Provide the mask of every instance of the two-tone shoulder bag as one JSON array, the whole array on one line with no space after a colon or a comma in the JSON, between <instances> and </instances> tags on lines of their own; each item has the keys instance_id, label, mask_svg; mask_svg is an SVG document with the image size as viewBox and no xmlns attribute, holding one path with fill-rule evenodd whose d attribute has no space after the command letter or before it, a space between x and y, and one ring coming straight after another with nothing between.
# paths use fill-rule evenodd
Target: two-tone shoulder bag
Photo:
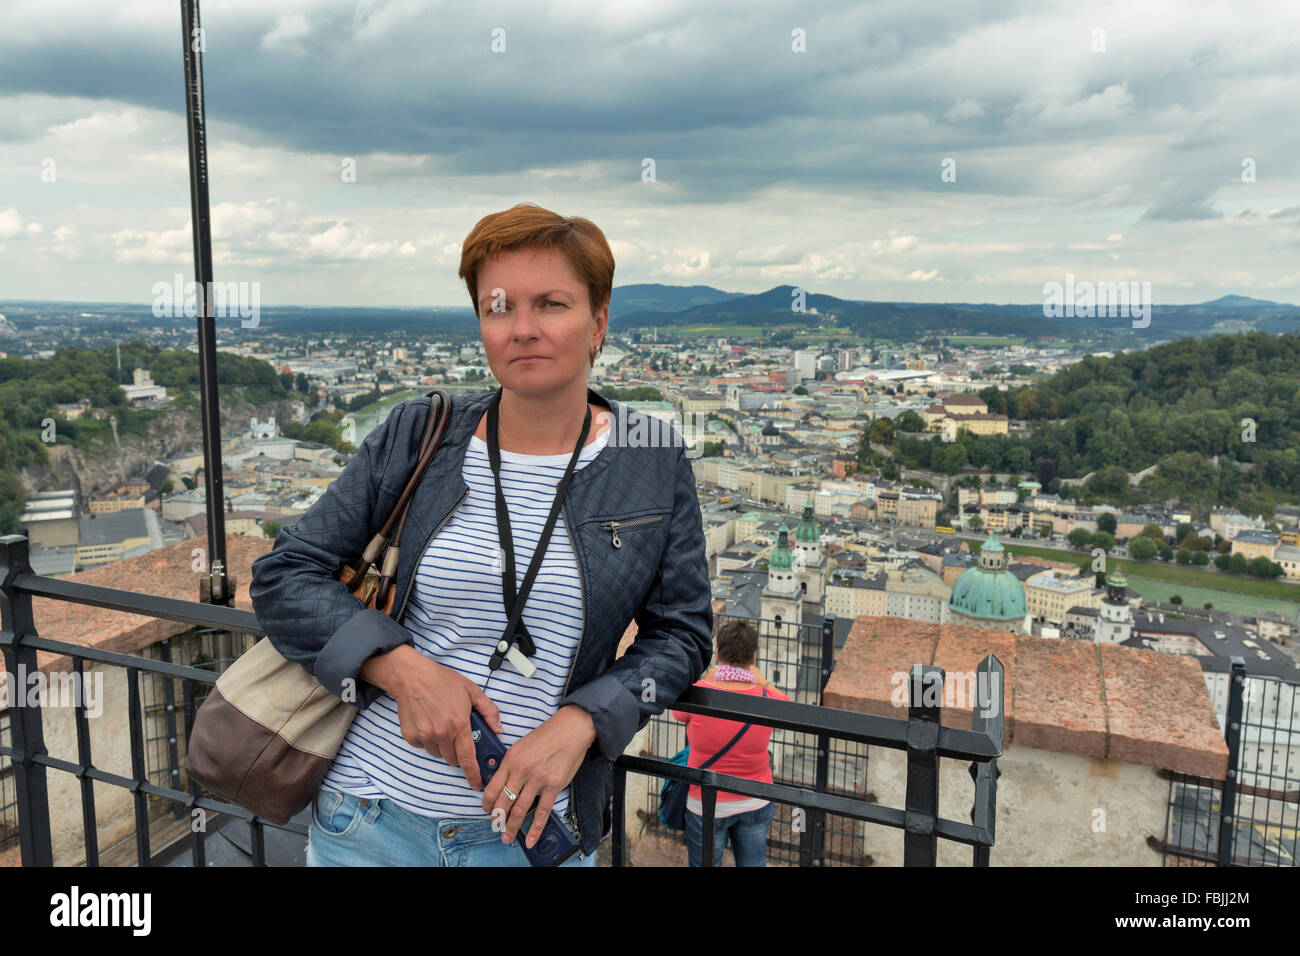
<instances>
[{"instance_id":1,"label":"two-tone shoulder bag","mask_svg":"<svg viewBox=\"0 0 1300 956\"><path fill-rule=\"evenodd\" d=\"M196 716L190 731L185 769L191 778L215 793L280 825L306 807L324 779L358 710L323 687L302 665L286 660L265 637L221 674ZM416 464L390 516L359 556L344 563L336 577L365 607L392 613L400 538L412 498L450 423L451 399L445 390L434 388Z\"/></svg>"}]
</instances>

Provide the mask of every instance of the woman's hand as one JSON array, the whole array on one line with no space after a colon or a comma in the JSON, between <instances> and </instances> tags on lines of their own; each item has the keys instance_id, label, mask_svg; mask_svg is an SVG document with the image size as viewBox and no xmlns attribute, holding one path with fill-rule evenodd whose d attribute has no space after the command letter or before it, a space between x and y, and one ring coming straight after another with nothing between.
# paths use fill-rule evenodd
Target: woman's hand
<instances>
[{"instance_id":1,"label":"woman's hand","mask_svg":"<svg viewBox=\"0 0 1300 956\"><path fill-rule=\"evenodd\" d=\"M533 825L525 836L525 844L531 849L544 830L557 796L571 782L588 750L598 737L590 713L570 703L509 748L501 766L484 791L482 805L495 821L504 815L503 843L513 842L534 799L539 799ZM517 797L512 801L503 790L507 786Z\"/></svg>"},{"instance_id":2,"label":"woman's hand","mask_svg":"<svg viewBox=\"0 0 1300 956\"><path fill-rule=\"evenodd\" d=\"M390 652L370 658L358 673L362 678L383 688L397 700L402 739L453 765L459 765L471 787L478 791L482 786L470 725L470 711L476 709L497 734L503 733L497 706L468 678L431 660L410 645L403 645Z\"/></svg>"}]
</instances>

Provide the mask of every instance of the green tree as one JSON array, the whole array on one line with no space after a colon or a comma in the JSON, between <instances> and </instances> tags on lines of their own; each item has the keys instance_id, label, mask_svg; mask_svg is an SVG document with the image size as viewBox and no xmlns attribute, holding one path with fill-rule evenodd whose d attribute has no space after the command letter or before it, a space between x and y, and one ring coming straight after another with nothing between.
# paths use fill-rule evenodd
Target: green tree
<instances>
[{"instance_id":1,"label":"green tree","mask_svg":"<svg viewBox=\"0 0 1300 956\"><path fill-rule=\"evenodd\" d=\"M1214 559L1214 563L1217 568L1224 571L1229 570L1230 564L1230 557L1228 554L1220 553Z\"/></svg>"},{"instance_id":2,"label":"green tree","mask_svg":"<svg viewBox=\"0 0 1300 956\"><path fill-rule=\"evenodd\" d=\"M1166 545L1160 547L1159 554L1161 560L1167 562L1174 558L1174 553L1172 548Z\"/></svg>"},{"instance_id":3,"label":"green tree","mask_svg":"<svg viewBox=\"0 0 1300 956\"><path fill-rule=\"evenodd\" d=\"M1243 554L1239 553L1230 554L1229 561L1229 570L1234 573L1246 573L1249 568L1249 562Z\"/></svg>"},{"instance_id":4,"label":"green tree","mask_svg":"<svg viewBox=\"0 0 1300 956\"><path fill-rule=\"evenodd\" d=\"M1138 535L1149 537L1159 545L1166 544L1166 538L1160 526L1154 523L1149 523L1142 528Z\"/></svg>"},{"instance_id":5,"label":"green tree","mask_svg":"<svg viewBox=\"0 0 1300 956\"><path fill-rule=\"evenodd\" d=\"M1091 546L1095 548L1099 547L1106 551L1110 551L1114 546L1114 537L1110 534L1104 531L1099 531L1092 535Z\"/></svg>"},{"instance_id":6,"label":"green tree","mask_svg":"<svg viewBox=\"0 0 1300 956\"><path fill-rule=\"evenodd\" d=\"M1075 528L1068 533L1067 539L1072 546L1078 549L1085 549L1090 546L1093 539L1093 534L1086 529L1081 528Z\"/></svg>"},{"instance_id":7,"label":"green tree","mask_svg":"<svg viewBox=\"0 0 1300 956\"><path fill-rule=\"evenodd\" d=\"M262 524L262 531L264 536L273 539L277 537L281 527L280 523L267 521Z\"/></svg>"},{"instance_id":8,"label":"green tree","mask_svg":"<svg viewBox=\"0 0 1300 956\"><path fill-rule=\"evenodd\" d=\"M1176 559L1179 564L1187 565L1191 562L1192 552L1184 548L1179 548L1176 554Z\"/></svg>"},{"instance_id":9,"label":"green tree","mask_svg":"<svg viewBox=\"0 0 1300 956\"><path fill-rule=\"evenodd\" d=\"M1103 512L1098 515L1097 521L1098 529L1107 533L1114 535L1117 529L1117 520L1114 514L1107 512Z\"/></svg>"},{"instance_id":10,"label":"green tree","mask_svg":"<svg viewBox=\"0 0 1300 956\"><path fill-rule=\"evenodd\" d=\"M958 442L945 444L933 454L931 465L935 470L948 474L954 474L968 466L968 460L965 446Z\"/></svg>"},{"instance_id":11,"label":"green tree","mask_svg":"<svg viewBox=\"0 0 1300 956\"><path fill-rule=\"evenodd\" d=\"M1170 603L1177 605L1182 605L1183 601L1182 597L1178 595L1173 595L1170 599Z\"/></svg>"},{"instance_id":12,"label":"green tree","mask_svg":"<svg viewBox=\"0 0 1300 956\"><path fill-rule=\"evenodd\" d=\"M1129 488L1128 473L1124 468L1116 465L1108 465L1097 470L1086 482L1086 486L1091 493L1108 498L1122 498Z\"/></svg>"},{"instance_id":13,"label":"green tree","mask_svg":"<svg viewBox=\"0 0 1300 956\"><path fill-rule=\"evenodd\" d=\"M1018 441L1008 446L1006 454L1006 468L1019 473L1023 473L1029 470L1032 457L1028 446Z\"/></svg>"},{"instance_id":14,"label":"green tree","mask_svg":"<svg viewBox=\"0 0 1300 956\"><path fill-rule=\"evenodd\" d=\"M1208 565L1210 561L1208 553L1203 550L1198 550L1193 553L1192 562L1197 566L1204 567Z\"/></svg>"},{"instance_id":15,"label":"green tree","mask_svg":"<svg viewBox=\"0 0 1300 956\"><path fill-rule=\"evenodd\" d=\"M895 431L894 424L888 417L882 417L877 419L872 423L868 432L869 441L876 444L888 445L893 443Z\"/></svg>"},{"instance_id":16,"label":"green tree","mask_svg":"<svg viewBox=\"0 0 1300 956\"><path fill-rule=\"evenodd\" d=\"M1249 561L1249 571L1252 575L1263 578L1275 577L1282 573L1282 568L1263 555L1254 558Z\"/></svg>"},{"instance_id":17,"label":"green tree","mask_svg":"<svg viewBox=\"0 0 1300 956\"><path fill-rule=\"evenodd\" d=\"M924 419L914 411L908 410L899 416L896 424L898 430L913 433L922 432L926 430L926 425Z\"/></svg>"},{"instance_id":18,"label":"green tree","mask_svg":"<svg viewBox=\"0 0 1300 956\"><path fill-rule=\"evenodd\" d=\"M1130 542L1129 549L1131 555L1134 559L1141 560L1150 560L1156 556L1158 548L1154 541L1147 537L1139 537Z\"/></svg>"}]
</instances>

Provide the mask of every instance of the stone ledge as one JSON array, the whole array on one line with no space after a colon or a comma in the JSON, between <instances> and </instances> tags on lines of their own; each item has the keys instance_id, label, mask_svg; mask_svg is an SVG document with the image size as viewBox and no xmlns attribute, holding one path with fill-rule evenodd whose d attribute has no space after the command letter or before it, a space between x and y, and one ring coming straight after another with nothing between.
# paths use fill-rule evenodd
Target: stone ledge
<instances>
[{"instance_id":1,"label":"stone ledge","mask_svg":"<svg viewBox=\"0 0 1300 956\"><path fill-rule=\"evenodd\" d=\"M948 673L973 672L986 653L994 653L1005 667L1006 746L1019 745L1098 759L1118 760L1222 780L1226 777L1228 754L1199 664L1187 657L1116 646L1033 637L958 625L941 625L884 617L857 617L823 696L827 707L905 719L906 711L893 703L894 675L907 672L917 663L938 665ZM944 704L943 726L970 728L971 707Z\"/></svg>"},{"instance_id":2,"label":"stone ledge","mask_svg":"<svg viewBox=\"0 0 1300 956\"><path fill-rule=\"evenodd\" d=\"M192 628L188 624L37 596L33 600L33 615L37 633L42 637L118 653L133 653ZM192 569L194 548L207 549L206 538L193 538L73 575L67 581L187 601L199 601L201 574ZM252 611L248 594L252 561L271 550L273 539L229 534L226 545L228 572L236 577L235 608ZM71 659L65 655L38 650L38 666L45 672L71 670Z\"/></svg>"}]
</instances>

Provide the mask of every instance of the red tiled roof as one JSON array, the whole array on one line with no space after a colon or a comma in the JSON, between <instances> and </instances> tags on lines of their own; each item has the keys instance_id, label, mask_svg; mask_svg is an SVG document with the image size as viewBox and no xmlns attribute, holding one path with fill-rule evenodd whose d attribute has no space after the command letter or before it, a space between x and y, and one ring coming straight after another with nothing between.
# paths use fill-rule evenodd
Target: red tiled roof
<instances>
[{"instance_id":1,"label":"red tiled roof","mask_svg":"<svg viewBox=\"0 0 1300 956\"><path fill-rule=\"evenodd\" d=\"M121 653L131 653L190 629L188 624L39 597L33 599L33 613L37 633L43 637ZM193 570L195 549L206 545L197 539L188 539L150 552L76 574L67 579L76 582L182 600L199 601L200 573ZM252 562L273 547L273 539L231 534L226 543L228 572L236 577L235 607L252 611L248 593ZM41 670L68 670L72 664L66 656L40 651L37 656Z\"/></svg>"}]
</instances>

